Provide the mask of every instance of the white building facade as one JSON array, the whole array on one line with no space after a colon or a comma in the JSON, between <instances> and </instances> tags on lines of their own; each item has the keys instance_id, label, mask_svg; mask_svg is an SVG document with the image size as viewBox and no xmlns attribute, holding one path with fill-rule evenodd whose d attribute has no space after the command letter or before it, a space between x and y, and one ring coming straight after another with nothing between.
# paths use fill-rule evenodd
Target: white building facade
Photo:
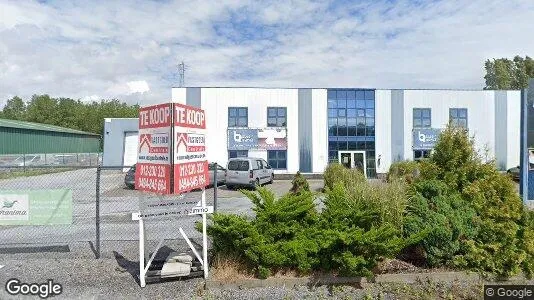
<instances>
[{"instance_id":1,"label":"white building facade","mask_svg":"<svg viewBox=\"0 0 534 300\"><path fill-rule=\"evenodd\" d=\"M474 136L477 149L486 153L490 159L495 159L499 168L503 170L519 165L520 123L520 91L423 90L341 89L259 88L172 88L172 101L202 108L206 111L207 129L207 155L209 161L225 165L229 158L243 156L264 158L274 168L276 173L322 173L329 162L334 161L353 167L363 167L368 177L372 178L387 172L392 162L402 160L414 160L428 155L439 132L450 122L468 128L470 136ZM131 149L133 127L137 126L137 119L107 119L105 124L104 143L104 165L119 165L132 161L123 149Z\"/></svg>"}]
</instances>

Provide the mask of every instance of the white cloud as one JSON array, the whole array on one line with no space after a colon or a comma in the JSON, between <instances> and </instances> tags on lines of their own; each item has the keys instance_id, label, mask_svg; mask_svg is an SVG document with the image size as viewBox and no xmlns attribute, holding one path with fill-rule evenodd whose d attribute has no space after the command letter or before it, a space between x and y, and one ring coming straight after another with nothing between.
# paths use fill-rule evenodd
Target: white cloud
<instances>
[{"instance_id":1,"label":"white cloud","mask_svg":"<svg viewBox=\"0 0 534 300\"><path fill-rule=\"evenodd\" d=\"M534 40L527 36L534 26L534 1L530 0L461 0L431 1L418 4L414 1L344 1L276 0L256 2L243 0L207 1L73 1L59 0L48 3L2 0L0 4L0 104L13 94L27 98L36 92L82 99L117 98L134 103L160 102L170 99L170 87L178 84L177 65L182 59L187 63L186 85L195 86L289 86L411 88L483 88L483 60L495 57L511 57L515 55L534 55Z\"/></svg>"}]
</instances>

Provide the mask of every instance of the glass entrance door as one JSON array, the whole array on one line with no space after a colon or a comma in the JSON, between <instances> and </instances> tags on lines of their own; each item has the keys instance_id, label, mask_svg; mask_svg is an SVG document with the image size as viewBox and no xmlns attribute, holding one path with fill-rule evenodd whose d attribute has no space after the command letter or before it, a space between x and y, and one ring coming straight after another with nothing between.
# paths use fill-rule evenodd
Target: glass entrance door
<instances>
[{"instance_id":1,"label":"glass entrance door","mask_svg":"<svg viewBox=\"0 0 534 300\"><path fill-rule=\"evenodd\" d=\"M354 168L358 169L363 172L363 173L367 179L366 156L366 155L365 151L338 151L338 157L339 163L345 166L345 167L353 169Z\"/></svg>"}]
</instances>

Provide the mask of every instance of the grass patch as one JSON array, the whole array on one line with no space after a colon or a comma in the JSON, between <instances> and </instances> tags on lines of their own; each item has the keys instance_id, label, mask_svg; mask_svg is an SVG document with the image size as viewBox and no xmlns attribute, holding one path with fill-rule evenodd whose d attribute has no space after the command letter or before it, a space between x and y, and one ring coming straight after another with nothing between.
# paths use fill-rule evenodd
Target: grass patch
<instances>
[{"instance_id":1,"label":"grass patch","mask_svg":"<svg viewBox=\"0 0 534 300\"><path fill-rule=\"evenodd\" d=\"M59 173L74 170L71 168L45 168L41 169L32 169L24 171L22 170L17 169L16 171L0 171L0 179L9 179L21 177L26 177L37 176L47 174Z\"/></svg>"}]
</instances>

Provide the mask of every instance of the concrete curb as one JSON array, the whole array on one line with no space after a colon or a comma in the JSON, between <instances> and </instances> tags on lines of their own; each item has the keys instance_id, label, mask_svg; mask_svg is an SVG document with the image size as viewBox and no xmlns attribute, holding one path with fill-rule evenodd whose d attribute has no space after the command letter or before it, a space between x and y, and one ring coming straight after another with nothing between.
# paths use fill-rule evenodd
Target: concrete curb
<instances>
[{"instance_id":1,"label":"concrete curb","mask_svg":"<svg viewBox=\"0 0 534 300\"><path fill-rule=\"evenodd\" d=\"M360 286L366 282L366 278L354 277L340 277L327 276L323 277L308 277L286 278L249 279L237 279L231 282L216 280L206 280L205 285L205 289L242 289L268 287L283 287L292 288L298 286L309 286L332 285L339 285L343 284L348 285L356 285Z\"/></svg>"},{"instance_id":2,"label":"concrete curb","mask_svg":"<svg viewBox=\"0 0 534 300\"><path fill-rule=\"evenodd\" d=\"M205 281L205 289L243 289L269 287L287 287L292 288L298 286L344 285L352 285L361 287L378 283L403 284L411 284L430 281L435 282L451 283L460 281L473 283L478 282L489 284L507 283L508 284L528 282L532 284L533 280L528 280L522 276L516 276L500 282L486 280L477 273L459 272L438 272L434 273L409 273L387 274L379 274L370 280L360 277L336 277L332 276L285 278L249 279L238 279L230 281L213 280L209 279Z\"/></svg>"}]
</instances>

